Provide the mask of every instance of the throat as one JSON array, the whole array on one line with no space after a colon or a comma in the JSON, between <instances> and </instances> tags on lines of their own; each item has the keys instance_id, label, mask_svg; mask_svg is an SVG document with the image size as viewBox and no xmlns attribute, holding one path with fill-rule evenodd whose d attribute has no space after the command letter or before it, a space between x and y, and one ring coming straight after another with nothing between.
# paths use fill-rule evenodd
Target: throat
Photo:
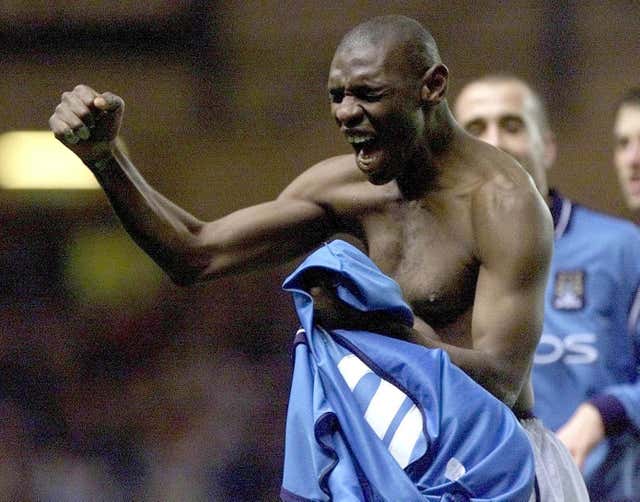
<instances>
[{"instance_id":1,"label":"throat","mask_svg":"<svg viewBox=\"0 0 640 502\"><path fill-rule=\"evenodd\" d=\"M397 181L398 186L405 200L417 200L422 198L431 192L437 190L438 186L438 173L431 163L423 163L420 165L413 163L410 167L404 170L402 174L398 176Z\"/></svg>"}]
</instances>

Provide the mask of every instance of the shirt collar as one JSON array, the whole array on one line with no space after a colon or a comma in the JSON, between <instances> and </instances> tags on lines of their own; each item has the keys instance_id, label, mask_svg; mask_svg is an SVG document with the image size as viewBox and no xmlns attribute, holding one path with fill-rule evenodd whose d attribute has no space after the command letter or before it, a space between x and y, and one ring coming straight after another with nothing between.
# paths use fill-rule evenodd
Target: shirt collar
<instances>
[{"instance_id":1,"label":"shirt collar","mask_svg":"<svg viewBox=\"0 0 640 502\"><path fill-rule=\"evenodd\" d=\"M573 206L572 202L553 189L552 188L549 192L551 199L551 214L553 218L554 226L554 236L556 240L562 237L566 231L569 224Z\"/></svg>"}]
</instances>

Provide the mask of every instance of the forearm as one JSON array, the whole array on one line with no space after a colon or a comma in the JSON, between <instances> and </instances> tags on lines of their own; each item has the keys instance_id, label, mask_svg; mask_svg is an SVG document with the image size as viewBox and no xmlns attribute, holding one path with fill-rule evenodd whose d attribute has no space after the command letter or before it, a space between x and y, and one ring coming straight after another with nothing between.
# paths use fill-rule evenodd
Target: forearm
<instances>
[{"instance_id":1,"label":"forearm","mask_svg":"<svg viewBox=\"0 0 640 502\"><path fill-rule=\"evenodd\" d=\"M126 230L140 247L177 282L189 282L188 277L196 273L196 264L190 264L189 251L200 223L197 219L171 202L150 186L120 149L114 148L111 155L105 157L98 163L87 163L105 192L113 209Z\"/></svg>"},{"instance_id":2,"label":"forearm","mask_svg":"<svg viewBox=\"0 0 640 502\"><path fill-rule=\"evenodd\" d=\"M500 364L494 355L477 349L464 348L451 345L419 334L414 337L415 342L430 348L437 348L446 351L451 361L484 388L508 406L513 407L521 391L524 380L524 374L520 379L507 364Z\"/></svg>"},{"instance_id":3,"label":"forearm","mask_svg":"<svg viewBox=\"0 0 640 502\"><path fill-rule=\"evenodd\" d=\"M154 190L142 177L128 159L116 151L114 157L107 160L108 164L95 173L125 228L139 245L180 285L284 263L311 250L336 231L322 206L311 201L292 198L282 198L238 210L211 222L201 222Z\"/></svg>"},{"instance_id":4,"label":"forearm","mask_svg":"<svg viewBox=\"0 0 640 502\"><path fill-rule=\"evenodd\" d=\"M505 365L501 365L492 354L480 350L460 347L451 345L440 340L429 326L418 321L413 328L404 326L399 323L388 323L384 326L385 332L391 336L433 349L441 349L447 352L452 362L488 391L509 406L513 407L519 395L525 378L512 378L513 371Z\"/></svg>"}]
</instances>

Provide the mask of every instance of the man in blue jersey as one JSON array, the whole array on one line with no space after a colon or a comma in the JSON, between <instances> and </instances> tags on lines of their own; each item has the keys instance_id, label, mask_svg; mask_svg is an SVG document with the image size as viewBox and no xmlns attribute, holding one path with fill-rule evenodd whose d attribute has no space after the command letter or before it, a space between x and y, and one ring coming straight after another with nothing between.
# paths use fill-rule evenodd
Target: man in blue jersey
<instances>
[{"instance_id":1,"label":"man in blue jersey","mask_svg":"<svg viewBox=\"0 0 640 502\"><path fill-rule=\"evenodd\" d=\"M546 172L556 159L556 145L540 98L524 81L508 75L490 75L474 81L463 88L454 105L455 115L468 132L513 155L530 174L551 208L555 226L555 247L545 298L545 312L543 333L536 353L533 375L535 398L534 411L567 447L576 462L581 468L593 500L637 500L640 493L640 383L637 375L640 362L640 333L638 329L638 286L640 282L640 234L631 223L601 214L574 203L548 187Z\"/></svg>"},{"instance_id":2,"label":"man in blue jersey","mask_svg":"<svg viewBox=\"0 0 640 502\"><path fill-rule=\"evenodd\" d=\"M627 90L617 103L614 126L614 163L622 191L628 208L635 213L636 222L640 221L640 85Z\"/></svg>"}]
</instances>

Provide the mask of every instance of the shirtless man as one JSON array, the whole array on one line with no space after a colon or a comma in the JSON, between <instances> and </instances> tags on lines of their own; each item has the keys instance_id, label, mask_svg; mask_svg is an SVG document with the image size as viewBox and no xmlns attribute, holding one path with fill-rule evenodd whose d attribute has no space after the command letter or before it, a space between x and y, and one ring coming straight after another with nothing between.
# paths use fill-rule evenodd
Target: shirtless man
<instances>
[{"instance_id":1,"label":"shirtless man","mask_svg":"<svg viewBox=\"0 0 640 502\"><path fill-rule=\"evenodd\" d=\"M552 221L544 200L525 171L508 155L468 135L454 120L445 98L449 76L432 37L417 21L397 15L371 19L351 30L340 42L331 64L328 81L332 116L356 153L323 160L300 175L275 200L242 209L211 222L200 221L151 188L115 142L125 109L123 99L109 92L99 93L83 84L64 94L49 123L56 137L81 158L98 179L128 233L178 284L185 285L287 261L305 254L336 233L349 233L362 241L374 262L400 285L415 314L424 321L416 324L412 341L448 351L452 361L520 415L532 409L530 369L542 326L543 298L552 243Z\"/></svg>"}]
</instances>

